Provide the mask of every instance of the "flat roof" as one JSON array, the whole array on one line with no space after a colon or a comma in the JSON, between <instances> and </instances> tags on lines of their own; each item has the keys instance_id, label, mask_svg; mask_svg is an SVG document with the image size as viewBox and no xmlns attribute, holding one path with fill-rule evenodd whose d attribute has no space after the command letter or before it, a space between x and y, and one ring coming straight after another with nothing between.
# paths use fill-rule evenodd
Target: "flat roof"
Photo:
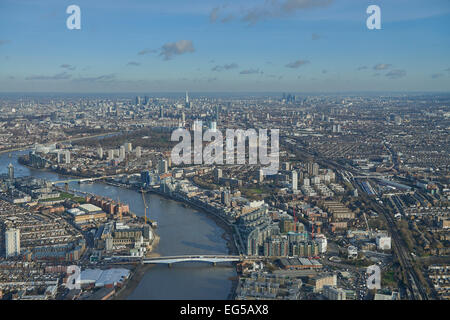
<instances>
[{"instance_id":1,"label":"flat roof","mask_svg":"<svg viewBox=\"0 0 450 320\"><path fill-rule=\"evenodd\" d=\"M94 205L87 203L89 204L83 204L79 206L80 209L86 212L93 212L102 211L102 209L101 208Z\"/></svg>"}]
</instances>

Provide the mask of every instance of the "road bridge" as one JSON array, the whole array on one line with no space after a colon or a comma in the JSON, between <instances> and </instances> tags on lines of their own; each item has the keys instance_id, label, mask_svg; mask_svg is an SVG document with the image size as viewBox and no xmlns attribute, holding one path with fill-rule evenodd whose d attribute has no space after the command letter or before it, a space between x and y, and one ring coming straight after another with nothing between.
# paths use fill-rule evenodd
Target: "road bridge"
<instances>
[{"instance_id":1,"label":"road bridge","mask_svg":"<svg viewBox=\"0 0 450 320\"><path fill-rule=\"evenodd\" d=\"M53 181L51 181L52 185L59 184L74 182L88 182L105 179L112 178L120 176L121 175L111 175L109 176L105 176L86 178L73 178L65 180Z\"/></svg>"},{"instance_id":2,"label":"road bridge","mask_svg":"<svg viewBox=\"0 0 450 320\"><path fill-rule=\"evenodd\" d=\"M131 262L135 262L139 261L143 264L164 264L171 265L175 263L190 262L203 262L215 264L220 263L234 262L249 261L256 261L264 259L266 257L254 256L232 255L198 255L188 255L166 256L155 257L149 258L145 258L130 256L115 256L107 259L110 260L117 261L122 263Z\"/></svg>"}]
</instances>

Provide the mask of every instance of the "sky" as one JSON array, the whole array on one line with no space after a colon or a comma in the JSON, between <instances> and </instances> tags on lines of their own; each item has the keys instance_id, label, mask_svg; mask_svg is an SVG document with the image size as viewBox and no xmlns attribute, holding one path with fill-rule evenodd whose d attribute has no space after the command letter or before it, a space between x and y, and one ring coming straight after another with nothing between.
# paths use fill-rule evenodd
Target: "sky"
<instances>
[{"instance_id":1,"label":"sky","mask_svg":"<svg viewBox=\"0 0 450 320\"><path fill-rule=\"evenodd\" d=\"M0 92L182 92L186 90L193 92L356 92L361 91L450 92L450 0L444 0L168 0L0 0ZM365 24L369 15L365 12L369 5L378 5L381 10L381 30L369 30ZM81 29L68 30L66 21L70 15L65 11L69 5L78 5L81 11Z\"/></svg>"}]
</instances>

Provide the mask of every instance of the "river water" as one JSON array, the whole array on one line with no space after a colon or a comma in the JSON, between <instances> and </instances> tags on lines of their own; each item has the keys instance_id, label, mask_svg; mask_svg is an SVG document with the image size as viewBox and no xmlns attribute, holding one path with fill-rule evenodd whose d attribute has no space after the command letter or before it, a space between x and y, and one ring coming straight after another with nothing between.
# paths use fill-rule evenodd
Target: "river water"
<instances>
[{"instance_id":1,"label":"river water","mask_svg":"<svg viewBox=\"0 0 450 320\"><path fill-rule=\"evenodd\" d=\"M148 216L158 222L157 232L160 237L160 242L154 251L161 255L198 254L228 254L227 242L223 238L224 230L218 226L207 214L194 209L184 207L180 203L152 194L145 194L148 207ZM157 265L148 271L128 299L227 299L232 285L230 278L237 275L231 264L218 265L214 267L207 264L197 263L181 263L175 264L170 268L162 265ZM111 198L129 204L132 212L138 215L144 215L144 207L141 194L135 191L108 185L99 182L91 184L79 184L75 182L69 185L70 189L83 191ZM11 153L11 159L7 153L0 154L0 173L6 173L8 164L13 163L16 177L29 175L53 181L62 180L67 178L52 172L32 169L21 165L17 162L18 156L27 152L22 151Z\"/></svg>"}]
</instances>

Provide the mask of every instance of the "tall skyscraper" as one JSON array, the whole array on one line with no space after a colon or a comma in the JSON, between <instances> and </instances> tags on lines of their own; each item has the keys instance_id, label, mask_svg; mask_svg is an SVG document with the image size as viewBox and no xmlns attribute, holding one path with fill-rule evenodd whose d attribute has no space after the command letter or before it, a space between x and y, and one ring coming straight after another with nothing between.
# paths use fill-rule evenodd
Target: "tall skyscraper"
<instances>
[{"instance_id":1,"label":"tall skyscraper","mask_svg":"<svg viewBox=\"0 0 450 320\"><path fill-rule=\"evenodd\" d=\"M122 160L126 159L125 158L125 147L123 146L121 146L119 150L119 158Z\"/></svg>"},{"instance_id":2,"label":"tall skyscraper","mask_svg":"<svg viewBox=\"0 0 450 320\"><path fill-rule=\"evenodd\" d=\"M167 160L163 159L161 159L158 164L158 172L159 174L163 174L168 172L168 164Z\"/></svg>"},{"instance_id":3,"label":"tall skyscraper","mask_svg":"<svg viewBox=\"0 0 450 320\"><path fill-rule=\"evenodd\" d=\"M136 157L139 158L141 157L142 153L142 148L139 146L138 145L135 149Z\"/></svg>"},{"instance_id":4,"label":"tall skyscraper","mask_svg":"<svg viewBox=\"0 0 450 320\"><path fill-rule=\"evenodd\" d=\"M114 150L110 149L112 150L108 150L108 160L113 160L114 158Z\"/></svg>"},{"instance_id":5,"label":"tall skyscraper","mask_svg":"<svg viewBox=\"0 0 450 320\"><path fill-rule=\"evenodd\" d=\"M5 242L6 258L16 256L20 254L20 230L18 229L10 229L6 231L5 236Z\"/></svg>"},{"instance_id":6,"label":"tall skyscraper","mask_svg":"<svg viewBox=\"0 0 450 320\"><path fill-rule=\"evenodd\" d=\"M186 108L190 109L189 108L191 107L191 104L189 100L188 91L186 91L185 107Z\"/></svg>"},{"instance_id":7,"label":"tall skyscraper","mask_svg":"<svg viewBox=\"0 0 450 320\"><path fill-rule=\"evenodd\" d=\"M214 179L216 183L219 182L220 178L222 178L222 169L216 168L214 170Z\"/></svg>"},{"instance_id":8,"label":"tall skyscraper","mask_svg":"<svg viewBox=\"0 0 450 320\"><path fill-rule=\"evenodd\" d=\"M227 205L225 206L229 206L231 202L231 198L230 193L228 190L226 190L221 193L221 200L222 204Z\"/></svg>"},{"instance_id":9,"label":"tall skyscraper","mask_svg":"<svg viewBox=\"0 0 450 320\"><path fill-rule=\"evenodd\" d=\"M211 121L210 123L210 127L209 128L212 132L216 132L217 128L217 123L215 121Z\"/></svg>"},{"instance_id":10,"label":"tall skyscraper","mask_svg":"<svg viewBox=\"0 0 450 320\"><path fill-rule=\"evenodd\" d=\"M103 148L101 147L100 146L97 150L98 157L101 159L103 158Z\"/></svg>"},{"instance_id":11,"label":"tall skyscraper","mask_svg":"<svg viewBox=\"0 0 450 320\"><path fill-rule=\"evenodd\" d=\"M292 189L294 191L296 191L298 187L298 176L297 171L293 170L291 173L291 177Z\"/></svg>"},{"instance_id":12,"label":"tall skyscraper","mask_svg":"<svg viewBox=\"0 0 450 320\"><path fill-rule=\"evenodd\" d=\"M163 106L160 106L160 116L158 117L163 118L164 118L164 110Z\"/></svg>"},{"instance_id":13,"label":"tall skyscraper","mask_svg":"<svg viewBox=\"0 0 450 320\"><path fill-rule=\"evenodd\" d=\"M310 177L317 176L319 173L319 165L317 163L313 163L311 162L309 163L308 164L308 173Z\"/></svg>"},{"instance_id":14,"label":"tall skyscraper","mask_svg":"<svg viewBox=\"0 0 450 320\"><path fill-rule=\"evenodd\" d=\"M70 164L71 160L70 156L70 152L71 151L67 150L64 152L65 156L65 162L66 164Z\"/></svg>"},{"instance_id":15,"label":"tall skyscraper","mask_svg":"<svg viewBox=\"0 0 450 320\"><path fill-rule=\"evenodd\" d=\"M13 180L14 178L14 167L11 162L8 166L8 176L10 180Z\"/></svg>"},{"instance_id":16,"label":"tall skyscraper","mask_svg":"<svg viewBox=\"0 0 450 320\"><path fill-rule=\"evenodd\" d=\"M132 143L125 143L124 145L126 153L127 152L131 152L132 150Z\"/></svg>"},{"instance_id":17,"label":"tall skyscraper","mask_svg":"<svg viewBox=\"0 0 450 320\"><path fill-rule=\"evenodd\" d=\"M219 107L217 104L215 107L215 120L218 124L219 120Z\"/></svg>"}]
</instances>

